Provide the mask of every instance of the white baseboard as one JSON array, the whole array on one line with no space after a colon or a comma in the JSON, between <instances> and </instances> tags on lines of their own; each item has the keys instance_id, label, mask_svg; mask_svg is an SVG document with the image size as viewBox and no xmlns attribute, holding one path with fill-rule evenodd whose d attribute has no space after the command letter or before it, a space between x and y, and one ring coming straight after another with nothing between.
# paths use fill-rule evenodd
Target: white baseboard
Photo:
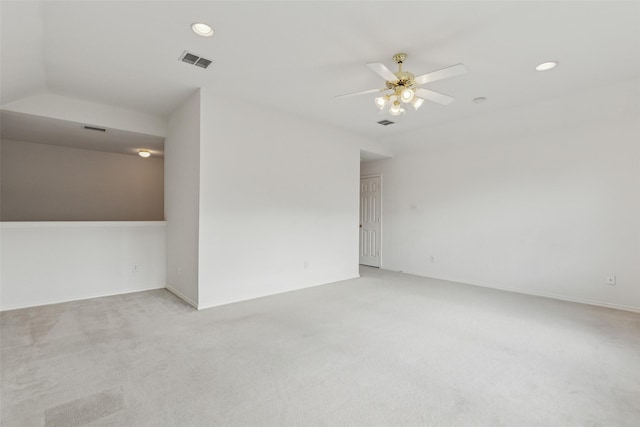
<instances>
[{"instance_id":1,"label":"white baseboard","mask_svg":"<svg viewBox=\"0 0 640 427\"><path fill-rule=\"evenodd\" d=\"M292 292L303 289L331 284L342 281L360 277L359 273L358 275L338 279L317 284L313 284L300 288L247 298L228 301L207 305L199 305L183 294L179 291L167 285L161 286L155 286L147 288L132 290L117 292L97 294L89 296L76 297L51 300L19 305L13 305L5 307L0 307L0 312L56 304L90 299L110 296L121 295L138 292L160 289L166 289L191 306L199 310L256 299L288 292Z\"/></svg>"},{"instance_id":2,"label":"white baseboard","mask_svg":"<svg viewBox=\"0 0 640 427\"><path fill-rule=\"evenodd\" d=\"M325 282L316 284L312 284L299 288L272 293L248 298L232 300L211 304L205 305L201 305L197 306L197 309L200 310L212 308L251 300L292 292L331 284L361 277L358 273L357 275L344 278L340 278L329 282Z\"/></svg>"},{"instance_id":3,"label":"white baseboard","mask_svg":"<svg viewBox=\"0 0 640 427\"><path fill-rule=\"evenodd\" d=\"M166 289L188 304L197 309L199 309L198 304L193 301L189 298L187 297L179 291L167 285L165 288Z\"/></svg>"},{"instance_id":4,"label":"white baseboard","mask_svg":"<svg viewBox=\"0 0 640 427\"><path fill-rule=\"evenodd\" d=\"M587 299L554 294L550 293L527 290L517 289L506 287L497 286L490 284L474 282L474 283L457 280L453 278L449 278L424 275L407 271L400 271L406 274L410 274L418 276L464 284L511 292L522 294L542 297L547 298L578 303L595 306L611 308L626 311L637 313L640 313L640 307L629 306Z\"/></svg>"},{"instance_id":5,"label":"white baseboard","mask_svg":"<svg viewBox=\"0 0 640 427\"><path fill-rule=\"evenodd\" d=\"M523 292L515 290L510 290L513 292L523 293L531 295L554 299L590 305L611 308L631 312L640 313L640 307L636 307L617 304L593 300L571 297L540 292Z\"/></svg>"},{"instance_id":6,"label":"white baseboard","mask_svg":"<svg viewBox=\"0 0 640 427\"><path fill-rule=\"evenodd\" d=\"M73 297L43 301L25 304L20 304L0 307L0 312L43 306L64 303L91 299L105 297L128 294L132 293L149 291L151 290L164 289L165 285L159 285L146 288L106 293L101 293L89 296Z\"/></svg>"}]
</instances>

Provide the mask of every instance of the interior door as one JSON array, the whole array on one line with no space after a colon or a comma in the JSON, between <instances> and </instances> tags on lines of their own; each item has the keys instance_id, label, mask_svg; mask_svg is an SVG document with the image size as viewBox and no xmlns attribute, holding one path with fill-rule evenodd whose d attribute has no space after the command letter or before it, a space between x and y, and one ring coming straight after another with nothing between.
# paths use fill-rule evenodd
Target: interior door
<instances>
[{"instance_id":1,"label":"interior door","mask_svg":"<svg viewBox=\"0 0 640 427\"><path fill-rule=\"evenodd\" d=\"M361 178L360 199L360 253L359 262L363 265L378 267L380 266L381 218L381 176L369 177Z\"/></svg>"}]
</instances>

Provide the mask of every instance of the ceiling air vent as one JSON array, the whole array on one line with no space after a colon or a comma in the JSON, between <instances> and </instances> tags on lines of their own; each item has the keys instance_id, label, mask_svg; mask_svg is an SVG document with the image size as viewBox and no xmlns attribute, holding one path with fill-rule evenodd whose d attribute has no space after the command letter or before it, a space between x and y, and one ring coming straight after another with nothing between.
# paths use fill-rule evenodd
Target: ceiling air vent
<instances>
[{"instance_id":1,"label":"ceiling air vent","mask_svg":"<svg viewBox=\"0 0 640 427\"><path fill-rule=\"evenodd\" d=\"M213 61L199 56L195 54L184 51L181 55L179 59L180 61L200 67L206 69Z\"/></svg>"},{"instance_id":2,"label":"ceiling air vent","mask_svg":"<svg viewBox=\"0 0 640 427\"><path fill-rule=\"evenodd\" d=\"M96 126L84 124L82 124L82 128L84 129L101 132L106 132L106 128L103 128Z\"/></svg>"},{"instance_id":3,"label":"ceiling air vent","mask_svg":"<svg viewBox=\"0 0 640 427\"><path fill-rule=\"evenodd\" d=\"M396 123L388 120L380 120L382 121L378 121L377 123L382 125L385 126Z\"/></svg>"}]
</instances>

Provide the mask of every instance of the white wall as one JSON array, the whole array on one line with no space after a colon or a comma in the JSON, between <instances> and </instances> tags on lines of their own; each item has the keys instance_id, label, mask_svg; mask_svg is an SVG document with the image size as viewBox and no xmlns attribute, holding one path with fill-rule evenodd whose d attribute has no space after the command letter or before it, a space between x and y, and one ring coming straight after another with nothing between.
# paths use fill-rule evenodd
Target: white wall
<instances>
[{"instance_id":1,"label":"white wall","mask_svg":"<svg viewBox=\"0 0 640 427\"><path fill-rule=\"evenodd\" d=\"M167 288L197 307L198 303L198 253L200 181L200 95L198 91L172 114L169 120L167 137L165 141L165 214L167 222Z\"/></svg>"},{"instance_id":2,"label":"white wall","mask_svg":"<svg viewBox=\"0 0 640 427\"><path fill-rule=\"evenodd\" d=\"M138 156L103 152L19 141L1 140L1 184L0 196L2 200L0 216L3 221L164 221L164 173L163 158L144 159Z\"/></svg>"},{"instance_id":3,"label":"white wall","mask_svg":"<svg viewBox=\"0 0 640 427\"><path fill-rule=\"evenodd\" d=\"M163 288L165 283L165 222L37 222L23 223L1 223L1 244L0 309L4 310L90 298L158 288Z\"/></svg>"},{"instance_id":4,"label":"white wall","mask_svg":"<svg viewBox=\"0 0 640 427\"><path fill-rule=\"evenodd\" d=\"M366 142L348 133L269 110L217 97L202 91L202 133L200 167L200 306L205 307L352 278L358 276L358 191L360 146Z\"/></svg>"},{"instance_id":5,"label":"white wall","mask_svg":"<svg viewBox=\"0 0 640 427\"><path fill-rule=\"evenodd\" d=\"M396 155L395 159L362 163L362 175L383 172L383 268L456 281L613 306L640 309L640 143L638 85L610 87L609 94L587 94L591 101L569 97L529 108L447 125L433 131L430 139L423 139L423 149ZM501 133L498 118L510 123L508 113L522 121L527 130L517 133ZM600 102L599 111L585 112L581 121L570 114L584 102ZM555 127L539 126L529 118L556 113ZM475 137L453 138L465 128L475 131ZM605 286L605 276L616 273L617 286ZM495 133L483 133L491 124L495 126Z\"/></svg>"}]
</instances>

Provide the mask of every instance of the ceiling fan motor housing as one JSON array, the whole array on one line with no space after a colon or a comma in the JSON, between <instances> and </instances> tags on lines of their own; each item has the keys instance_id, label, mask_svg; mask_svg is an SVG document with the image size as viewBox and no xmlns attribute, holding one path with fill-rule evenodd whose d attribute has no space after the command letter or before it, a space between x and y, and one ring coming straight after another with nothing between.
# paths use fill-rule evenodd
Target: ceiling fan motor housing
<instances>
[{"instance_id":1,"label":"ceiling fan motor housing","mask_svg":"<svg viewBox=\"0 0 640 427\"><path fill-rule=\"evenodd\" d=\"M396 91L411 87L415 84L415 77L412 73L406 72L402 70L402 65L407 57L407 53L398 53L393 56L394 61L398 64L399 70L393 74L397 77L397 81L387 81L386 84L387 88Z\"/></svg>"},{"instance_id":2,"label":"ceiling fan motor housing","mask_svg":"<svg viewBox=\"0 0 640 427\"><path fill-rule=\"evenodd\" d=\"M399 86L408 87L412 87L415 83L415 77L412 73L403 71L399 71L394 73L398 79L397 81L387 81L386 84L387 88L395 90Z\"/></svg>"}]
</instances>

